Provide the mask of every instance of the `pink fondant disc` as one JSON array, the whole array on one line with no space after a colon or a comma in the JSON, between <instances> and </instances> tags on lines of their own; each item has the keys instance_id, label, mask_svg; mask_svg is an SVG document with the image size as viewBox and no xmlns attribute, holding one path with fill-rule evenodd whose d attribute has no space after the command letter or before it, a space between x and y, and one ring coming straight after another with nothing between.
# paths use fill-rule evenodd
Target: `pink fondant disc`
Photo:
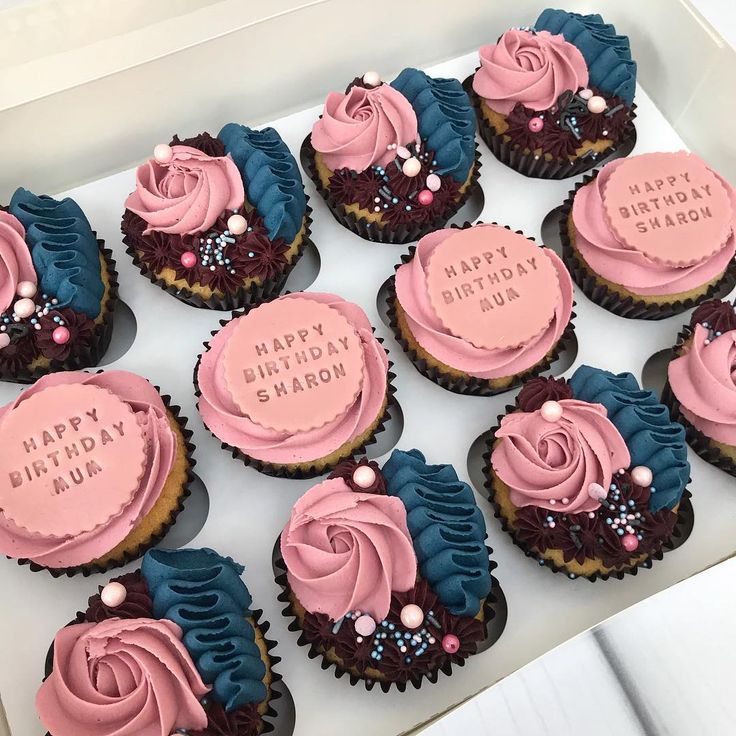
<instances>
[{"instance_id":1,"label":"pink fondant disc","mask_svg":"<svg viewBox=\"0 0 736 736\"><path fill-rule=\"evenodd\" d=\"M558 277L554 265L541 249L525 237L502 227L488 225L461 230L443 241L430 256L427 266L427 284L429 300L441 323L454 335L469 342L477 348L502 349L517 347L538 335L551 323L560 297Z\"/></svg>"},{"instance_id":2,"label":"pink fondant disc","mask_svg":"<svg viewBox=\"0 0 736 736\"><path fill-rule=\"evenodd\" d=\"M645 154L624 160L610 176L603 192L604 213L609 227L616 237L624 246L637 251L657 262L674 267L690 266L701 262L721 249L730 235L733 215L728 192L716 175L695 155L681 151L673 153L659 153Z\"/></svg>"},{"instance_id":3,"label":"pink fondant disc","mask_svg":"<svg viewBox=\"0 0 736 736\"><path fill-rule=\"evenodd\" d=\"M50 387L29 397L4 415L0 421L0 503L4 516L19 526L47 537L62 538L93 530L118 515L134 496L143 473L145 460L145 441L132 409L106 389L82 384L64 384Z\"/></svg>"},{"instance_id":4,"label":"pink fondant disc","mask_svg":"<svg viewBox=\"0 0 736 736\"><path fill-rule=\"evenodd\" d=\"M235 403L244 415L262 427L285 432L301 432L320 427L342 415L354 402L361 388L363 379L363 352L360 339L352 325L336 310L327 305L299 297L277 300L261 305L240 318L225 348L223 356L225 382Z\"/></svg>"}]
</instances>

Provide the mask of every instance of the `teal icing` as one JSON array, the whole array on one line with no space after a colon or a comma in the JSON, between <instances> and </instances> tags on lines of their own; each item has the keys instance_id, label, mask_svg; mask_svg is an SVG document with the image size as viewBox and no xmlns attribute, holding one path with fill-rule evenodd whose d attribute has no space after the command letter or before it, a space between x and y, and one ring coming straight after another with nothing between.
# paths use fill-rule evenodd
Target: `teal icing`
<instances>
[{"instance_id":1,"label":"teal icing","mask_svg":"<svg viewBox=\"0 0 736 736\"><path fill-rule=\"evenodd\" d=\"M269 127L259 131L234 123L224 125L218 136L240 171L242 176L248 200L263 219L271 240L281 238L288 243L293 242L302 226L306 211L306 198L300 173L296 161L291 152L274 128Z\"/></svg>"},{"instance_id":2,"label":"teal icing","mask_svg":"<svg viewBox=\"0 0 736 736\"><path fill-rule=\"evenodd\" d=\"M438 175L448 174L461 183L466 181L475 158L475 115L470 101L460 82L455 79L434 78L417 69L406 67L390 85L408 99L416 114L420 136L425 140L428 149L434 151L437 164L435 171Z\"/></svg>"},{"instance_id":3,"label":"teal icing","mask_svg":"<svg viewBox=\"0 0 736 736\"><path fill-rule=\"evenodd\" d=\"M415 449L407 452L395 450L382 469L387 485L388 494L399 498L407 509L407 522L422 576L430 585L446 608L454 615L471 617L476 615L491 589L485 522L469 485L459 480L452 465L428 465L422 453Z\"/></svg>"},{"instance_id":4,"label":"teal icing","mask_svg":"<svg viewBox=\"0 0 736 736\"><path fill-rule=\"evenodd\" d=\"M93 319L99 316L105 288L102 281L99 249L96 238L87 219L79 206L74 200L67 198L59 201L45 195L38 196L23 188L18 188L13 195L8 209L23 225L26 231L26 239L43 293L58 299L58 307L68 307Z\"/></svg>"},{"instance_id":5,"label":"teal icing","mask_svg":"<svg viewBox=\"0 0 736 736\"><path fill-rule=\"evenodd\" d=\"M599 14L583 15L562 10L546 9L541 13L534 26L537 31L546 30L554 34L562 34L566 40L576 46L582 54L588 67L590 84L607 94L620 97L631 105L635 94L637 67L636 63L632 58L628 36L617 34L614 25L605 23Z\"/></svg>"},{"instance_id":6,"label":"teal icing","mask_svg":"<svg viewBox=\"0 0 736 736\"><path fill-rule=\"evenodd\" d=\"M229 712L249 703L260 703L266 699L267 691L263 681L266 669L255 639L255 630L246 617L250 615L251 596L241 577L243 567L207 548L174 550L152 549L145 554L141 568L152 598L154 616L159 619L169 619L181 627L184 633L183 644L189 652L204 682L213 686L212 696Z\"/></svg>"},{"instance_id":7,"label":"teal icing","mask_svg":"<svg viewBox=\"0 0 736 736\"><path fill-rule=\"evenodd\" d=\"M608 417L618 430L630 451L632 467L641 465L652 469L653 479L649 507L651 511L672 508L679 502L690 475L684 428L678 423L672 421L666 406L660 403L653 392L641 389L635 377L630 373L615 374L588 366L581 366L568 381L576 399L601 404L607 409Z\"/></svg>"}]
</instances>

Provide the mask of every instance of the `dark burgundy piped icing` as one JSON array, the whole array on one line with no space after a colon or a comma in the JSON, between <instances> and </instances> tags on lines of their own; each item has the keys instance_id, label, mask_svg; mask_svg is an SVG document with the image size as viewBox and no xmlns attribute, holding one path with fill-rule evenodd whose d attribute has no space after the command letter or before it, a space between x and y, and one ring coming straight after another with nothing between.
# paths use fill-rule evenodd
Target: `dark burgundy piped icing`
<instances>
[{"instance_id":1,"label":"dark burgundy piped icing","mask_svg":"<svg viewBox=\"0 0 736 736\"><path fill-rule=\"evenodd\" d=\"M527 381L523 386L517 397L517 405L523 412L532 412L540 408L547 401L558 401L573 398L572 390L565 379L560 379L541 377L536 377Z\"/></svg>"},{"instance_id":2,"label":"dark burgundy piped icing","mask_svg":"<svg viewBox=\"0 0 736 736\"><path fill-rule=\"evenodd\" d=\"M90 345L94 337L95 323L85 315L68 308L64 308L52 311L47 315L39 317L40 330L34 331L37 345L41 355L52 360L65 361L71 354ZM59 344L53 340L53 331L60 326L54 318L60 319L71 334L67 343Z\"/></svg>"},{"instance_id":3,"label":"dark burgundy piped icing","mask_svg":"<svg viewBox=\"0 0 736 736\"><path fill-rule=\"evenodd\" d=\"M350 489L357 492L372 493L382 495L386 494L386 482L378 464L374 461L368 460L365 456L358 461L351 459L341 462L332 472L329 476L330 479L339 478L343 478ZM370 467L375 473L375 481L371 486L364 488L356 485L353 479L353 475L358 468L365 466Z\"/></svg>"},{"instance_id":4,"label":"dark burgundy piped icing","mask_svg":"<svg viewBox=\"0 0 736 736\"><path fill-rule=\"evenodd\" d=\"M196 136L180 140L178 135L174 135L169 145L182 145L191 147L199 150L212 157L220 157L225 156L226 152L224 144L217 138L212 136L206 132L202 132Z\"/></svg>"},{"instance_id":5,"label":"dark burgundy piped icing","mask_svg":"<svg viewBox=\"0 0 736 736\"><path fill-rule=\"evenodd\" d=\"M39 352L32 330L25 324L17 324L9 327L8 332L11 340L9 344L0 350L0 370L5 373L14 374L26 368L38 356Z\"/></svg>"},{"instance_id":6,"label":"dark burgundy piped icing","mask_svg":"<svg viewBox=\"0 0 736 736\"><path fill-rule=\"evenodd\" d=\"M698 324L705 324L711 331L722 333L736 329L736 311L733 304L727 301L723 301L716 299L712 299L704 302L693 311L690 322L691 329Z\"/></svg>"},{"instance_id":7,"label":"dark burgundy piped icing","mask_svg":"<svg viewBox=\"0 0 736 736\"><path fill-rule=\"evenodd\" d=\"M133 619L138 618L149 618L153 616L153 605L146 583L139 569L135 571L112 579L111 582L117 582L123 585L126 589L127 594L125 600L120 606L114 607L107 606L102 602L101 595L104 586L98 586L98 593L90 597L88 601L88 607L84 615L87 622L98 623L113 618Z\"/></svg>"},{"instance_id":8,"label":"dark burgundy piped icing","mask_svg":"<svg viewBox=\"0 0 736 736\"><path fill-rule=\"evenodd\" d=\"M226 712L222 704L213 701L204 706L208 717L208 726L202 730L188 731L188 736L256 736L262 730L262 718L258 710L258 705L254 703L241 707L231 712Z\"/></svg>"},{"instance_id":9,"label":"dark burgundy piped icing","mask_svg":"<svg viewBox=\"0 0 736 736\"><path fill-rule=\"evenodd\" d=\"M383 81L381 80L378 85L369 85L365 83L363 77L356 77L346 86L345 94L348 94L351 89L355 87L366 89L372 89L383 85Z\"/></svg>"}]
</instances>

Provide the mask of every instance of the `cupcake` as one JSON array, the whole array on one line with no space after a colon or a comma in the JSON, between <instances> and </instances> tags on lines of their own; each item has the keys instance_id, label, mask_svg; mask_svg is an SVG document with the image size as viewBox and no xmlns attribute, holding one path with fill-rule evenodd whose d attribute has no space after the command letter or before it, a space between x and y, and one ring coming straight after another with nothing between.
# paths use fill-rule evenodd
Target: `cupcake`
<instances>
[{"instance_id":1,"label":"cupcake","mask_svg":"<svg viewBox=\"0 0 736 736\"><path fill-rule=\"evenodd\" d=\"M345 93L333 92L328 96L322 114L303 144L302 153L306 168L335 218L344 226L367 240L388 243L407 243L444 225L457 212L477 186L479 163L476 146L474 113L469 99L458 80L430 77L418 69L406 68L391 84L383 83L376 72L369 72L351 82Z\"/></svg>"},{"instance_id":2,"label":"cupcake","mask_svg":"<svg viewBox=\"0 0 736 736\"><path fill-rule=\"evenodd\" d=\"M0 379L29 383L45 373L96 366L107 349L111 338L113 314L117 296L117 275L111 253L97 237L78 204L70 198L58 200L19 188L14 193L8 207L0 209Z\"/></svg>"},{"instance_id":3,"label":"cupcake","mask_svg":"<svg viewBox=\"0 0 736 736\"><path fill-rule=\"evenodd\" d=\"M215 332L194 370L199 412L206 427L235 456L262 472L285 477L314 477L361 450L383 426L391 393L388 357L361 308L332 294L305 293L289 294L236 315Z\"/></svg>"},{"instance_id":4,"label":"cupcake","mask_svg":"<svg viewBox=\"0 0 736 736\"><path fill-rule=\"evenodd\" d=\"M96 373L68 372L43 377L0 410L0 501L0 552L37 570L46 568L54 575L98 572L127 563L161 540L183 506L193 466L191 436L176 408L143 378L123 370Z\"/></svg>"},{"instance_id":5,"label":"cupcake","mask_svg":"<svg viewBox=\"0 0 736 736\"><path fill-rule=\"evenodd\" d=\"M479 224L472 227L443 229L424 236L397 271L389 290L389 319L398 340L419 372L446 389L460 393L486 396L509 389L522 379L547 369L573 331L573 289L571 280L560 258L551 250L537 245L521 233L497 225Z\"/></svg>"},{"instance_id":6,"label":"cupcake","mask_svg":"<svg viewBox=\"0 0 736 736\"><path fill-rule=\"evenodd\" d=\"M276 644L264 638L270 624L260 619L261 612L252 610L252 597L241 578L243 566L206 549L152 550L145 554L141 569L112 580L89 599L87 609L57 633L47 663L45 679L36 696L37 715L51 736L161 736L176 733L191 736L254 736L274 729L264 718L276 716L270 702L279 695L271 687L280 677L273 672L273 664L280 660L269 652Z\"/></svg>"},{"instance_id":7,"label":"cupcake","mask_svg":"<svg viewBox=\"0 0 736 736\"><path fill-rule=\"evenodd\" d=\"M310 489L297 501L280 538L281 561L276 565L285 571L276 580L285 589L279 599L288 604L284 614L294 619L289 628L300 632L299 645L310 645L309 656L322 658L323 668L334 665L336 678L348 673L352 685L362 681L368 690L377 684L385 691L396 685L402 692L409 683L419 688L425 678L435 683L441 671L449 675L453 664L460 665L486 641L488 623L495 616L491 571L496 565L489 561L485 523L471 488L459 479L451 465L428 465L419 450L394 451L381 470L375 462L350 461L338 466L329 478Z\"/></svg>"},{"instance_id":8,"label":"cupcake","mask_svg":"<svg viewBox=\"0 0 736 736\"><path fill-rule=\"evenodd\" d=\"M547 8L538 18L533 28L514 28L503 34L497 43L481 47L479 68L472 78L472 90L481 136L500 162L527 176L549 179L559 179L575 175L592 168L635 140L633 102L636 83L636 63L632 60L628 37L617 34L613 25L604 23L599 14L583 15Z\"/></svg>"},{"instance_id":9,"label":"cupcake","mask_svg":"<svg viewBox=\"0 0 736 736\"><path fill-rule=\"evenodd\" d=\"M736 477L736 314L733 304L727 301L708 300L694 310L689 324L684 327L673 350L674 356L668 367L668 380L662 399L669 407L674 417L684 425L689 443L702 458Z\"/></svg>"},{"instance_id":10,"label":"cupcake","mask_svg":"<svg viewBox=\"0 0 736 736\"><path fill-rule=\"evenodd\" d=\"M736 196L732 187L695 154L681 152L653 153L613 161L577 186L561 209L560 224L564 260L578 286L595 303L620 316L643 319L661 319L683 312L721 290L730 290L736 283L734 222L736 217Z\"/></svg>"},{"instance_id":11,"label":"cupcake","mask_svg":"<svg viewBox=\"0 0 736 736\"><path fill-rule=\"evenodd\" d=\"M170 144L157 144L152 158L136 170L136 190L126 199L122 230L129 253L143 274L175 297L193 306L217 309L233 309L277 295L310 239L310 212L296 160L275 129L254 130L231 122L214 138L206 132L182 141L175 135Z\"/></svg>"},{"instance_id":12,"label":"cupcake","mask_svg":"<svg viewBox=\"0 0 736 736\"><path fill-rule=\"evenodd\" d=\"M642 390L631 373L616 374L582 365L568 381L538 377L525 384L511 408L492 432L486 475L490 497L503 526L526 554L557 571L564 571L572 578L581 576L591 579L623 576L641 566L648 567L675 543L692 513L685 488L690 471L683 427L670 419L669 410L649 391Z\"/></svg>"}]
</instances>

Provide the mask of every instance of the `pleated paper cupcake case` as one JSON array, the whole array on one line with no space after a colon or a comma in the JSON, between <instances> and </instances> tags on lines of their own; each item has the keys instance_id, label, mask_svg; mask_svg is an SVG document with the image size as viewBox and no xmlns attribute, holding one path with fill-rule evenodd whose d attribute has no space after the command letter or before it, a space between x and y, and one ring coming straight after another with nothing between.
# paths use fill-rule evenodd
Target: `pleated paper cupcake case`
<instances>
[{"instance_id":1,"label":"pleated paper cupcake case","mask_svg":"<svg viewBox=\"0 0 736 736\"><path fill-rule=\"evenodd\" d=\"M575 331L574 320L577 314L573 311L566 327L551 354L536 365L518 375L508 386L497 389L491 388L487 380L474 377L469 378L448 376L436 367L432 366L411 347L401 333L398 323L396 308L396 298L395 275L389 279L387 300L389 323L396 340L419 373L447 390L458 394L488 397L507 392L519 386L526 380L547 371L550 367L569 346ZM408 253L401 255L402 262L395 266L395 271L413 259L417 246L411 246ZM466 221L463 225L452 225L451 228L464 229L474 226ZM517 234L524 235L522 231L513 231ZM512 229L507 226L503 226L507 231ZM534 238L527 238L533 242ZM483 224L479 221L475 224Z\"/></svg>"},{"instance_id":2,"label":"pleated paper cupcake case","mask_svg":"<svg viewBox=\"0 0 736 736\"><path fill-rule=\"evenodd\" d=\"M600 155L594 157L591 153L572 160L562 159L547 160L544 155L537 155L532 152L524 153L520 146L515 146L509 141L504 141L504 135L498 133L482 114L480 98L472 88L473 74L464 80L463 85L475 108L480 136L498 160L510 168L527 177L551 180L563 179L579 175L618 157L621 151L631 151L636 140L636 129L633 121L636 116L636 105L632 103L631 110L630 123L623 138Z\"/></svg>"},{"instance_id":3,"label":"pleated paper cupcake case","mask_svg":"<svg viewBox=\"0 0 736 736\"><path fill-rule=\"evenodd\" d=\"M127 552L118 560L111 560L103 565L97 564L90 564L61 568L51 568L24 558L15 559L18 565L29 565L31 572L39 572L46 571L55 579L63 576L72 577L78 574L87 577L93 574L104 573L116 568L122 567L139 558L149 549L154 547L163 540L184 508L185 501L191 494L191 486L195 478L193 470L197 460L193 456L196 448L191 439L194 433L186 427L189 419L181 414L181 407L171 404L171 396L160 394L167 409L177 422L184 438L187 463L187 477L175 508L171 512L168 520L157 534L152 536L148 542L139 546L134 552ZM154 387L160 392L159 386Z\"/></svg>"},{"instance_id":4,"label":"pleated paper cupcake case","mask_svg":"<svg viewBox=\"0 0 736 736\"><path fill-rule=\"evenodd\" d=\"M290 471L284 466L276 465L251 457L238 448L221 441L205 423L205 427L215 439L219 442L222 449L228 451L234 459L240 460L243 464L269 476L294 479L308 479L318 477L331 471L341 462L356 455L364 454L365 449L376 442L376 438L385 428L386 423L391 419L391 409L396 402L394 397L396 390L393 381L397 375L392 372L393 363L389 358L389 368L387 376L387 403L378 425L366 442L352 450L347 454L336 461L320 469L313 465L309 468ZM198 356L193 373L193 380L197 404L202 396L198 381L198 373L202 355L209 350L211 344L207 341L203 343L204 351ZM220 327L224 327L232 320L248 313L255 305L250 305L242 311L234 312L229 319L220 320ZM376 337L377 341L383 346L384 342L383 338ZM213 330L210 336L215 336L220 330Z\"/></svg>"},{"instance_id":5,"label":"pleated paper cupcake case","mask_svg":"<svg viewBox=\"0 0 736 736\"><path fill-rule=\"evenodd\" d=\"M385 694L395 687L400 692L404 692L409 684L418 690L425 681L435 684L442 673L448 676L452 674L453 665L460 667L464 666L466 659L445 659L441 666L430 672L420 673L404 681L392 681L367 679L359 676L354 671L326 658L323 650L318 645L307 640L301 628L290 598L291 590L287 579L285 562L280 554L276 554L273 561L275 581L281 589L277 599L286 606L282 610L283 616L289 620L288 627L289 631L300 633L296 644L308 647L307 656L311 659L319 659L321 668L326 671L331 668L336 680L346 675L352 687L362 683L366 690L371 691L377 684ZM505 596L497 579L491 574L492 585L491 592L483 602L484 621L486 630L486 639L480 643L475 653L470 655L467 659L491 647L499 639L505 628L508 612ZM489 571L493 571L498 565L489 559ZM491 548L487 547L489 558L492 552Z\"/></svg>"},{"instance_id":6,"label":"pleated paper cupcake case","mask_svg":"<svg viewBox=\"0 0 736 736\"><path fill-rule=\"evenodd\" d=\"M24 370L13 374L0 370L0 380L25 384L31 384L44 375L56 372L78 370L94 367L102 360L111 342L115 308L117 303L119 286L116 265L112 251L105 247L105 241L98 238L97 243L106 265L109 285L104 305L104 311L103 320L95 326L91 343L82 350L72 354L64 361L52 360L47 368L37 368L32 371Z\"/></svg>"},{"instance_id":7,"label":"pleated paper cupcake case","mask_svg":"<svg viewBox=\"0 0 736 736\"><path fill-rule=\"evenodd\" d=\"M563 260L576 284L591 301L614 314L628 319L661 320L684 312L724 291L730 291L736 284L736 261L732 259L721 279L710 286L705 294L696 299L688 299L663 305L649 304L631 297L623 297L600 282L583 265L570 240L568 229L568 219L572 210L573 200L578 190L595 179L597 171L585 176L569 193L568 197L559 209L559 231L563 250L562 254Z\"/></svg>"},{"instance_id":8,"label":"pleated paper cupcake case","mask_svg":"<svg viewBox=\"0 0 736 736\"><path fill-rule=\"evenodd\" d=\"M489 431L488 449L483 455L484 466L483 473L485 480L482 492L494 509L494 515L500 522L503 531L508 533L516 547L522 550L526 556L536 560L540 566L544 566L556 573L563 573L570 579L584 579L592 582L614 578L622 581L626 575L636 576L640 569L650 570L654 561L663 559L664 551L670 551L679 547L688 539L694 524L694 512L690 499L692 495L688 489L683 490L672 535L657 551L634 566L621 570L612 570L607 573L596 572L588 576L582 576L570 571L566 566L558 566L552 561L542 557L530 547L519 540L501 512L500 506L495 499L495 492L491 480L492 475L491 454L497 431L505 415L517 410L516 406L506 405L506 414L498 415L498 424Z\"/></svg>"},{"instance_id":9,"label":"pleated paper cupcake case","mask_svg":"<svg viewBox=\"0 0 736 736\"><path fill-rule=\"evenodd\" d=\"M337 201L323 185L315 167L315 151L310 142L311 132L303 141L300 154L302 164L335 219L346 228L360 237L371 242L402 245L418 240L425 235L443 227L464 205L471 196L479 189L480 163L480 153L476 141L473 171L470 182L453 209L446 216L437 218L430 223L420 224L387 225L380 227L371 221L358 217L352 212L345 212L343 204Z\"/></svg>"},{"instance_id":10,"label":"pleated paper cupcake case","mask_svg":"<svg viewBox=\"0 0 736 736\"><path fill-rule=\"evenodd\" d=\"M273 687L277 683L283 680L283 676L274 670L274 666L281 662L281 657L273 654L272 650L277 646L278 642L265 637L271 626L267 620L262 619L263 613L262 609L256 609L251 611L255 624L255 628L259 630L267 649L270 667L271 679L269 690L268 708L262 716L263 727L258 734L266 734L275 731L278 719L278 712L272 703L282 697L282 693ZM47 654L44 666L44 680L48 678L53 669L54 645L52 641ZM85 613L79 610L74 620L69 622L67 626L83 623L85 619ZM45 736L54 736L47 732Z\"/></svg>"},{"instance_id":11,"label":"pleated paper cupcake case","mask_svg":"<svg viewBox=\"0 0 736 736\"><path fill-rule=\"evenodd\" d=\"M205 300L197 294L186 289L180 289L173 285L167 283L153 272L139 256L133 239L123 231L122 241L126 246L126 251L141 274L152 283L182 302L197 308L225 311L240 309L253 304L261 303L279 295L286 284L288 277L302 257L308 245L317 248L311 238L312 209L307 202L304 220L304 233L299 249L291 261L277 279L259 284L254 283L247 287L240 287L234 292L225 294L221 297L214 295Z\"/></svg>"}]
</instances>

